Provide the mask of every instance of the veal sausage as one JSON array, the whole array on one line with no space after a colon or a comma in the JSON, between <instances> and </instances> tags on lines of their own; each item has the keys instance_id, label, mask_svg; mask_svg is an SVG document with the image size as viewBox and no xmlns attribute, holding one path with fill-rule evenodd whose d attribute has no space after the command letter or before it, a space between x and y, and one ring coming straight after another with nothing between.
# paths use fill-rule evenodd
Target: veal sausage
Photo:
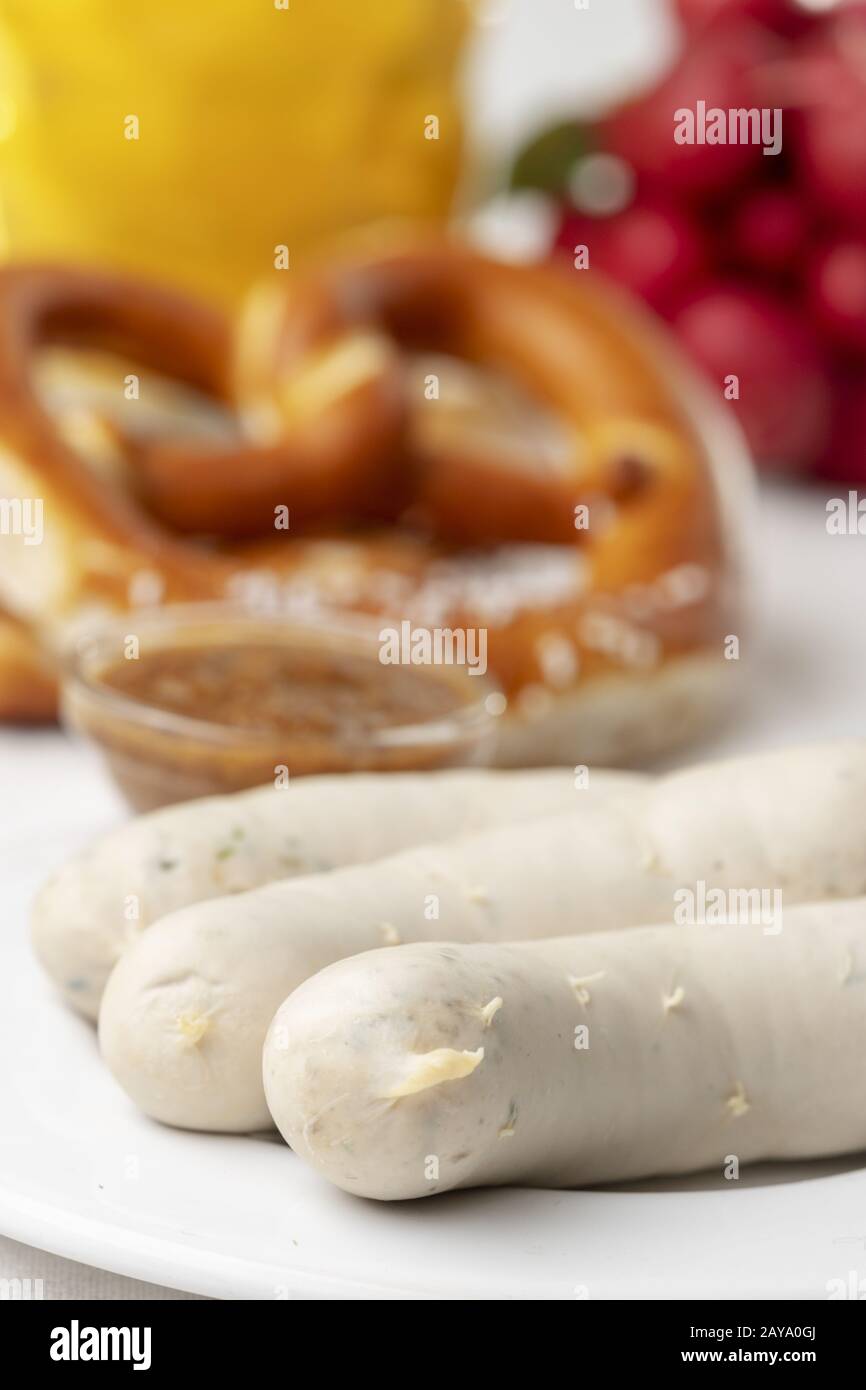
<instances>
[{"instance_id":1,"label":"veal sausage","mask_svg":"<svg viewBox=\"0 0 866 1390\"><path fill-rule=\"evenodd\" d=\"M341 957L380 946L435 939L466 941L513 939L520 935L555 935L566 923L609 928L641 919L640 908L651 902L656 918L670 915L670 881L645 871L635 854L629 817L587 802L585 811L406 851L372 863L271 885L238 897L199 904L156 923L121 959L107 982L99 1018L100 1048L109 1069L138 1106L158 1120L188 1128L242 1132L272 1126L261 1083L261 1048L270 1018L288 993L310 975Z\"/></svg>"},{"instance_id":2,"label":"veal sausage","mask_svg":"<svg viewBox=\"0 0 866 1390\"><path fill-rule=\"evenodd\" d=\"M866 899L794 908L775 937L753 927L658 927L513 945L410 945L395 951L378 950L333 964L298 988L276 1013L264 1049L264 1085L274 1121L295 1151L340 1188L384 1200L421 1197L460 1187L503 1184L568 1187L717 1168L759 1160L807 1158L862 1150L866 1141Z\"/></svg>"},{"instance_id":3,"label":"veal sausage","mask_svg":"<svg viewBox=\"0 0 866 1390\"><path fill-rule=\"evenodd\" d=\"M583 794L594 800L617 796L642 782L636 775L593 772L586 787L576 788L572 769L558 769L536 772L453 771L430 774L360 774L299 779L285 788L265 787L237 795L210 798L162 809L118 828L61 869L43 888L33 909L32 928L35 951L47 972L78 1011L95 1019L107 975L127 945L154 921L189 904L251 889L271 881L324 871L345 864L361 863L414 844L567 809Z\"/></svg>"},{"instance_id":4,"label":"veal sausage","mask_svg":"<svg viewBox=\"0 0 866 1390\"><path fill-rule=\"evenodd\" d=\"M128 952L110 980L100 1018L101 1050L112 1072L137 1104L155 1118L183 1127L240 1131L270 1124L260 1079L260 1048L271 1016L282 1000L308 976L345 956L385 945L434 940L487 942L567 935L677 919L676 893L707 887L765 895L771 931L777 892L779 912L798 901L866 895L866 851L861 828L866 796L866 743L839 743L710 765L628 788L602 806L598 798L579 801L569 815L510 826L319 876L269 886L239 898L197 905L156 925Z\"/></svg>"}]
</instances>

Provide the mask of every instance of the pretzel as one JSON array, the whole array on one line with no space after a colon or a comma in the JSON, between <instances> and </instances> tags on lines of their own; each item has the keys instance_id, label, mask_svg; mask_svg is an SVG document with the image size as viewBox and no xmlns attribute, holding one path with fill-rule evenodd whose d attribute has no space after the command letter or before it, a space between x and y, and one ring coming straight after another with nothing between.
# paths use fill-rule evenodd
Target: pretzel
<instances>
[{"instance_id":1,"label":"pretzel","mask_svg":"<svg viewBox=\"0 0 866 1390\"><path fill-rule=\"evenodd\" d=\"M0 496L44 498L45 544L29 549L1 539L0 601L48 640L92 612L160 598L185 599L242 593L247 583L322 611L357 610L419 625L486 628L490 668L507 696L500 753L501 762L629 758L660 749L713 716L730 685L720 646L737 610L712 443L687 411L677 365L667 346L625 302L554 270L500 265L448 244L314 269L287 298L270 291L250 312L235 361L230 331L218 315L179 296L119 277L35 267L0 270ZM122 484L99 477L74 449L32 386L33 353L50 341L115 349L203 394L226 412L232 431L219 447L178 438L120 442ZM564 424L567 453L542 469L530 447L510 458L470 421L477 383L496 371L516 380ZM235 550L203 546L167 530L158 512L180 526L231 534L256 531L267 514L272 537ZM334 519L330 535L274 534L273 505L288 505L292 521ZM430 376L424 352L447 355L439 399L426 400L417 385ZM359 448L342 456L315 439L315 421L333 442L356 420ZM454 407L454 359L473 370L468 414ZM230 479L243 525L225 517ZM310 461L317 447L328 463L319 481ZM726 468L737 472L737 445L726 443ZM415 529L393 522L407 508Z\"/></svg>"},{"instance_id":2,"label":"pretzel","mask_svg":"<svg viewBox=\"0 0 866 1390\"><path fill-rule=\"evenodd\" d=\"M148 509L176 531L232 537L256 536L272 531L276 507L289 506L293 527L318 521L387 514L405 416L403 373L398 353L382 334L354 332L312 286L293 297L290 315L281 317L279 342L270 342L259 313L254 320L267 351L276 354L268 388L239 392L248 441L230 450L213 446L191 449L188 443L165 445L142 454L136 462L140 489Z\"/></svg>"},{"instance_id":3,"label":"pretzel","mask_svg":"<svg viewBox=\"0 0 866 1390\"><path fill-rule=\"evenodd\" d=\"M591 303L548 270L497 265L446 243L374 260L350 260L316 269L286 291L272 287L253 298L240 334L236 391L249 432L258 444L239 455L210 447L192 452L186 444L160 450L139 461L140 483L148 507L176 530L247 537L269 531L277 506L289 506L294 528L324 518L391 520L406 507L440 539L466 545L513 540L564 543L575 541L575 509L606 495L617 503L641 490L649 531L674 508L674 495L690 477L683 460L680 418L640 371L640 354L625 335L613 331L608 306L593 315ZM528 455L478 427L478 384L464 381L456 387L464 408L455 408L451 381L430 401L424 399L424 353L432 351L514 381L546 406L561 435Z\"/></svg>"},{"instance_id":4,"label":"pretzel","mask_svg":"<svg viewBox=\"0 0 866 1390\"><path fill-rule=\"evenodd\" d=\"M36 724L52 721L56 713L56 689L51 663L26 626L8 613L0 609L0 721L17 723Z\"/></svg>"},{"instance_id":5,"label":"pretzel","mask_svg":"<svg viewBox=\"0 0 866 1390\"><path fill-rule=\"evenodd\" d=\"M41 400L33 377L38 353L49 346L65 345L111 352L191 388L232 411L230 324L217 312L181 294L125 276L51 266L25 265L0 269L0 497L19 501L39 499L50 522L42 545L31 548L4 536L5 562L1 588L13 613L48 629L58 618L78 615L94 607L124 607L140 594L145 601L211 598L222 595L243 561L189 544L165 529L158 481L169 463L174 475L174 496L184 498L187 464L202 458L233 486L239 512L243 506L243 480L254 459L265 465L278 451L282 478L296 476L302 494L307 487L311 505L301 513L331 509L333 488L315 473L312 443L308 452L286 437L276 449L261 448L234 433L218 450L184 440L138 442L119 434L108 438L108 453L114 448L113 468L124 485L111 487L81 456ZM347 400L348 419L360 441L353 448L376 461L389 432L366 401L370 424L365 435L351 391ZM171 495L165 494L166 512L172 521ZM317 445L320 462L326 450Z\"/></svg>"},{"instance_id":6,"label":"pretzel","mask_svg":"<svg viewBox=\"0 0 866 1390\"><path fill-rule=\"evenodd\" d=\"M657 531L660 519L676 511L676 497L692 487L693 472L679 407L645 369L645 352L616 326L607 302L599 304L548 268L500 265L449 243L441 243L380 258L325 265L285 293L273 288L255 298L242 327L238 395L253 410L278 414L280 400L303 398L297 371L308 339L329 341L332 359L374 364L402 358L409 402L402 456L392 483L397 493L440 539L461 544L498 543L511 540L562 543L575 542L575 508L605 496L635 508L635 530ZM424 398L425 354L433 352L500 375L546 407L561 437L533 451L510 448L508 438L487 436L474 419L484 407L474 383L458 383L458 395L469 397L468 408L455 408L448 380L432 401ZM208 500L210 521L221 505L228 524L234 499L227 484L221 500L213 487ZM269 516L281 493L273 491L273 477L262 474L262 517ZM361 469L355 478L355 498L366 482ZM377 499L373 491L367 497L375 512ZM343 507L353 509L347 488Z\"/></svg>"}]
</instances>

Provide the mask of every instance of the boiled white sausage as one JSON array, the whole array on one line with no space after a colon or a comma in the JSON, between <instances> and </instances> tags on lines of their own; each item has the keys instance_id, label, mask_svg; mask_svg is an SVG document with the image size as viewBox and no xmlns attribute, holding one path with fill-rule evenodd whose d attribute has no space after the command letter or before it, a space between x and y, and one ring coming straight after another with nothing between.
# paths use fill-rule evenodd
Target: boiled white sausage
<instances>
[{"instance_id":1,"label":"boiled white sausage","mask_svg":"<svg viewBox=\"0 0 866 1390\"><path fill-rule=\"evenodd\" d=\"M625 784L607 798L575 796L571 814L515 825L318 876L269 886L245 896L198 905L158 923L127 955L112 975L99 1021L102 1052L115 1076L140 1107L163 1122L201 1129L246 1130L269 1124L259 1073L260 1045L274 1010L302 980L339 958L381 946L428 940L505 941L612 929L637 923L679 921L678 894L692 893L696 912L719 889L750 895L772 932L774 912L797 902L866 894L866 856L861 827L866 798L866 743L848 742L780 752L697 768L651 782Z\"/></svg>"},{"instance_id":2,"label":"boiled white sausage","mask_svg":"<svg viewBox=\"0 0 866 1390\"><path fill-rule=\"evenodd\" d=\"M866 900L794 907L776 936L755 927L659 927L512 945L411 945L395 951L379 950L336 963L299 987L277 1012L264 1049L264 1084L274 1120L295 1151L332 1182L352 1193L385 1200L421 1197L461 1187L507 1183L551 1187L576 1186L712 1168L736 1173L735 1164L846 1153L866 1146Z\"/></svg>"},{"instance_id":3,"label":"boiled white sausage","mask_svg":"<svg viewBox=\"0 0 866 1390\"><path fill-rule=\"evenodd\" d=\"M571 769L536 772L453 771L431 774L361 774L300 779L284 788L266 787L233 796L208 798L160 810L118 828L62 868L43 888L33 910L32 929L36 953L47 972L78 1011L95 1019L107 975L124 950L152 922L191 903L252 889L269 882L370 860L407 846L572 807L579 794L602 799L641 782L636 776L614 773L591 774L589 786L578 793Z\"/></svg>"}]
</instances>

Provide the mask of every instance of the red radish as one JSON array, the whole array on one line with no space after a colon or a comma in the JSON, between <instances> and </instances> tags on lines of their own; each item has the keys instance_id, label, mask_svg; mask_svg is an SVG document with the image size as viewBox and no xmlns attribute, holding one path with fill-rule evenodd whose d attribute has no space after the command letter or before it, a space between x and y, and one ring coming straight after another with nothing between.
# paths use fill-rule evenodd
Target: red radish
<instances>
[{"instance_id":1,"label":"red radish","mask_svg":"<svg viewBox=\"0 0 866 1390\"><path fill-rule=\"evenodd\" d=\"M676 8L683 23L689 31L720 18L743 17L760 23L785 36L797 34L814 22L814 15L810 14L807 8L798 4L796 0L675 0Z\"/></svg>"},{"instance_id":2,"label":"red radish","mask_svg":"<svg viewBox=\"0 0 866 1390\"><path fill-rule=\"evenodd\" d=\"M555 246L574 259L576 247L587 246L590 271L600 270L657 308L663 308L675 294L679 294L704 268L703 246L696 226L689 214L664 200L638 201L621 212L608 217L593 217L565 211L556 236Z\"/></svg>"},{"instance_id":3,"label":"red radish","mask_svg":"<svg viewBox=\"0 0 866 1390\"><path fill-rule=\"evenodd\" d=\"M729 240L725 249L733 259L745 268L759 273L782 274L799 269L807 246L811 220L801 195L785 186L768 186L752 192L735 208L728 233Z\"/></svg>"},{"instance_id":4,"label":"red radish","mask_svg":"<svg viewBox=\"0 0 866 1390\"><path fill-rule=\"evenodd\" d=\"M695 112L700 102L706 112L717 107L724 111L762 107L754 79L757 65L776 55L778 41L756 25L719 23L697 33L672 71L649 92L624 105L602 120L595 132L601 148L629 162L637 173L667 194L700 197L724 193L763 161L761 145L749 143L676 143L676 112L684 109Z\"/></svg>"},{"instance_id":5,"label":"red radish","mask_svg":"<svg viewBox=\"0 0 866 1390\"><path fill-rule=\"evenodd\" d=\"M848 377L836 386L834 413L829 443L816 470L819 476L855 485L866 485L866 375Z\"/></svg>"},{"instance_id":6,"label":"red radish","mask_svg":"<svg viewBox=\"0 0 866 1390\"><path fill-rule=\"evenodd\" d=\"M809 297L813 318L835 347L866 356L866 239L839 239L818 252L809 276Z\"/></svg>"},{"instance_id":7,"label":"red radish","mask_svg":"<svg viewBox=\"0 0 866 1390\"><path fill-rule=\"evenodd\" d=\"M829 427L830 397L823 366L806 324L777 297L733 283L716 283L692 295L672 316L673 329L697 362L704 367L723 400L728 394L758 463L770 469L803 469L817 458L825 444Z\"/></svg>"},{"instance_id":8,"label":"red radish","mask_svg":"<svg viewBox=\"0 0 866 1390\"><path fill-rule=\"evenodd\" d=\"M798 107L794 123L794 145L800 177L808 194L823 214L839 219L845 225L866 231L866 6L845 7L822 27L819 37L800 47L795 60L793 78L789 78L789 100Z\"/></svg>"}]
</instances>

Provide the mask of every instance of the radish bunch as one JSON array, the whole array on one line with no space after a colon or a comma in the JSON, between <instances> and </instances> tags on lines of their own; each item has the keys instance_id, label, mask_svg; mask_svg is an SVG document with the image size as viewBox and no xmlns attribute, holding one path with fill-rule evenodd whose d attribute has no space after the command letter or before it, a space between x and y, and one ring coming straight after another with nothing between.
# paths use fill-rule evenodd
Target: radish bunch
<instances>
[{"instance_id":1,"label":"radish bunch","mask_svg":"<svg viewBox=\"0 0 866 1390\"><path fill-rule=\"evenodd\" d=\"M519 157L514 184L543 188L557 199L560 214L554 249L586 274L601 273L625 285L661 313L737 415L759 464L766 469L811 471L851 483L866 483L866 0L674 0L686 34L680 57L654 87L587 126L563 125L540 137ZM696 131L706 112L781 112L781 150L767 155L768 133L713 143L704 123L704 138L676 139L678 111L696 112Z\"/></svg>"}]
</instances>

